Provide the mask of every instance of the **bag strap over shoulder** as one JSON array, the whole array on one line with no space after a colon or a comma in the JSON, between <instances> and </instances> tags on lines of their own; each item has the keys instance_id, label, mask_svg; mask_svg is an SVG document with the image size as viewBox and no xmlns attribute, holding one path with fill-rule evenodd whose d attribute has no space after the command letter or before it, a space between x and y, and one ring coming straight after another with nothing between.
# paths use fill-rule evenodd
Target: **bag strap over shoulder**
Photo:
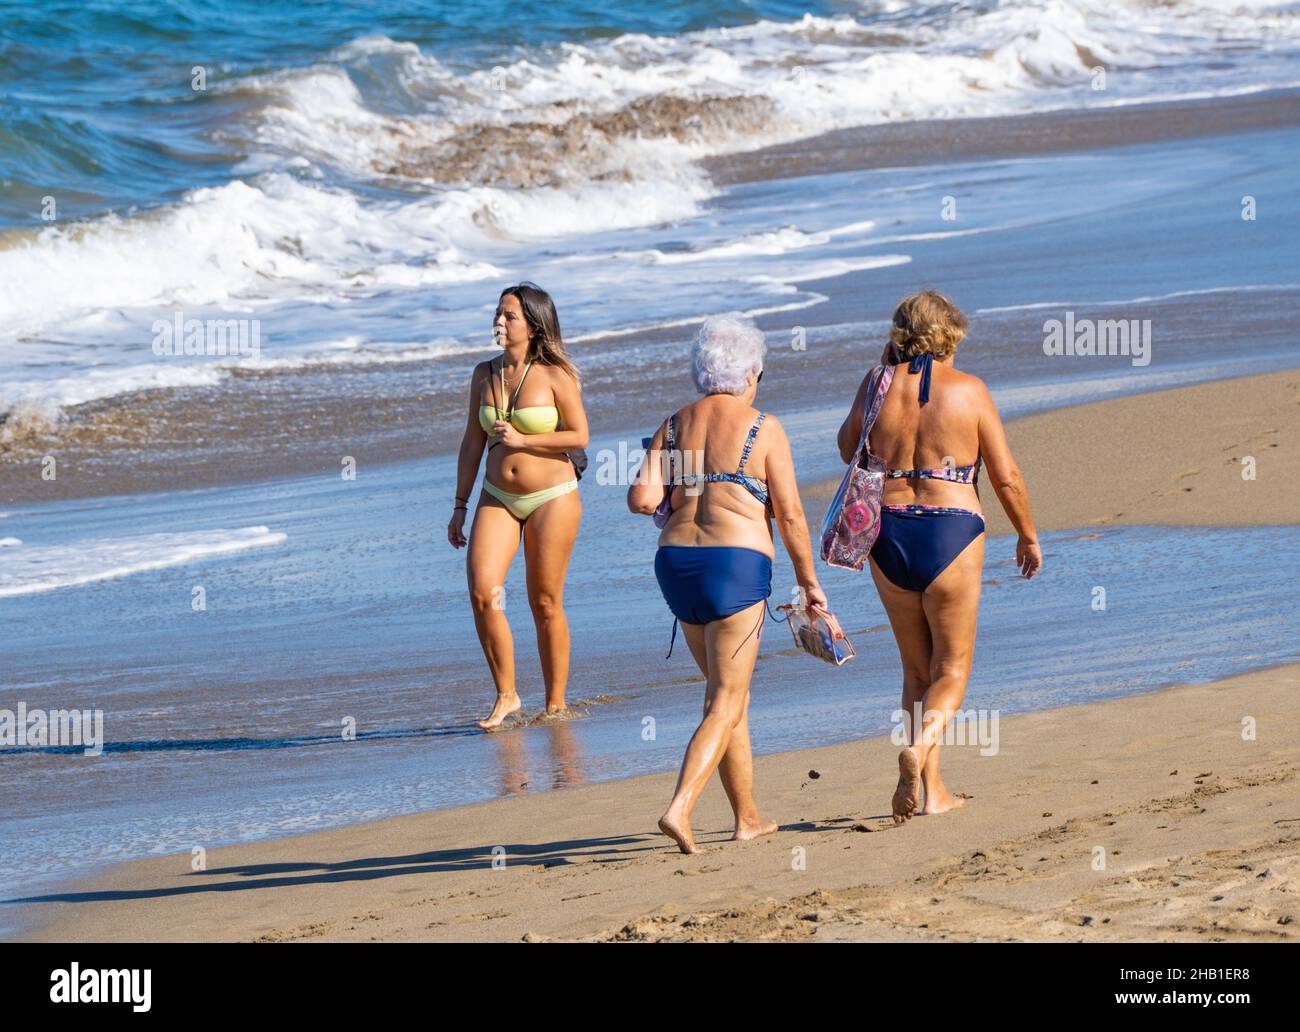
<instances>
[{"instance_id":1,"label":"bag strap over shoulder","mask_svg":"<svg viewBox=\"0 0 1300 1032\"><path fill-rule=\"evenodd\" d=\"M668 483L671 487L675 480L675 414L668 416L665 442L668 450L669 468L669 476Z\"/></svg>"},{"instance_id":2,"label":"bag strap over shoulder","mask_svg":"<svg viewBox=\"0 0 1300 1032\"><path fill-rule=\"evenodd\" d=\"M874 385L869 381L864 411L861 435L852 464L856 465L860 460L863 449L866 447L868 438L893 379L894 369L893 365L879 365L870 374L874 379Z\"/></svg>"}]
</instances>

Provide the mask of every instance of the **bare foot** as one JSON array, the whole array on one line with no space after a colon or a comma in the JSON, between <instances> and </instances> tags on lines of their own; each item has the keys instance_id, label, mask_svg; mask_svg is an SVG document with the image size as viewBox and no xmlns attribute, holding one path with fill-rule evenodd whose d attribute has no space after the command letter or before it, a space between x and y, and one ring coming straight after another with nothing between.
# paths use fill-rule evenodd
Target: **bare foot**
<instances>
[{"instance_id":1,"label":"bare foot","mask_svg":"<svg viewBox=\"0 0 1300 1032\"><path fill-rule=\"evenodd\" d=\"M910 819L916 812L919 800L920 778L921 767L920 760L914 746L903 749L899 755L899 780L892 802L892 812L895 823L900 824Z\"/></svg>"},{"instance_id":2,"label":"bare foot","mask_svg":"<svg viewBox=\"0 0 1300 1032\"><path fill-rule=\"evenodd\" d=\"M682 821L670 811L662 817L658 823L660 830L675 841L683 854L694 854L700 851L693 841L693 837L689 824Z\"/></svg>"},{"instance_id":3,"label":"bare foot","mask_svg":"<svg viewBox=\"0 0 1300 1032\"><path fill-rule=\"evenodd\" d=\"M738 822L733 835L733 841L745 841L776 832L779 826L776 822L768 821L759 818L750 821Z\"/></svg>"},{"instance_id":4,"label":"bare foot","mask_svg":"<svg viewBox=\"0 0 1300 1032\"><path fill-rule=\"evenodd\" d=\"M966 799L961 796L955 796L948 792L946 788L935 789L927 789L925 804L921 812L926 815L932 815L942 813L962 807L966 804Z\"/></svg>"},{"instance_id":5,"label":"bare foot","mask_svg":"<svg viewBox=\"0 0 1300 1032\"><path fill-rule=\"evenodd\" d=\"M552 702L548 701L546 707L546 716L556 716L562 714L566 711L566 705L562 702Z\"/></svg>"},{"instance_id":6,"label":"bare foot","mask_svg":"<svg viewBox=\"0 0 1300 1032\"><path fill-rule=\"evenodd\" d=\"M507 717L521 709L521 701L515 691L507 694L499 694L492 711L488 718L477 722L477 726L485 730L493 730L500 726Z\"/></svg>"}]
</instances>

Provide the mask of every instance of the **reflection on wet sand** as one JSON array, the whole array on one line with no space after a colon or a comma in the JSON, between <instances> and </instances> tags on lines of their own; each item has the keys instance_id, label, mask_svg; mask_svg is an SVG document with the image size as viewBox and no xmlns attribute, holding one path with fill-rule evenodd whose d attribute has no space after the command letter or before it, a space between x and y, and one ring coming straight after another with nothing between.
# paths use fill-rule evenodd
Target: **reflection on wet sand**
<instances>
[{"instance_id":1,"label":"reflection on wet sand","mask_svg":"<svg viewBox=\"0 0 1300 1032\"><path fill-rule=\"evenodd\" d=\"M561 718L528 722L512 727L507 727L491 734L497 753L497 775L500 795L521 795L528 789L534 778L528 745L530 738L534 745L542 740L542 736L524 734L535 729L544 731L547 750L544 766L536 772L539 777L549 780L549 785L533 787L560 788L585 784L588 780L585 760L573 727L569 720Z\"/></svg>"}]
</instances>

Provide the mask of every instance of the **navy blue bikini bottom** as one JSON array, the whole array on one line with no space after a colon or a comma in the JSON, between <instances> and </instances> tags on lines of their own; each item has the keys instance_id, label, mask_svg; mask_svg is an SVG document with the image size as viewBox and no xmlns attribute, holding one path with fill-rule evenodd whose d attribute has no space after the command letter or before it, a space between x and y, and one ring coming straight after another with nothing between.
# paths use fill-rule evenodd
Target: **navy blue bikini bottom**
<instances>
[{"instance_id":1,"label":"navy blue bikini bottom","mask_svg":"<svg viewBox=\"0 0 1300 1032\"><path fill-rule=\"evenodd\" d=\"M767 555L750 548L714 546L660 546L656 552L655 573L665 600L675 617L683 623L704 624L730 616L768 598L771 593L772 561Z\"/></svg>"},{"instance_id":2,"label":"navy blue bikini bottom","mask_svg":"<svg viewBox=\"0 0 1300 1032\"><path fill-rule=\"evenodd\" d=\"M981 515L962 509L912 506L882 507L879 535L870 555L885 576L900 589L923 592L986 527Z\"/></svg>"}]
</instances>

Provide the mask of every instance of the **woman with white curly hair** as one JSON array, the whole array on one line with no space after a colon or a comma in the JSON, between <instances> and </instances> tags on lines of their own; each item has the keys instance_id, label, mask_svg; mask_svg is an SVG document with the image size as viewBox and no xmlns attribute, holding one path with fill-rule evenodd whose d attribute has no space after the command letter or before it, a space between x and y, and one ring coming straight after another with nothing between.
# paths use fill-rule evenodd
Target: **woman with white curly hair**
<instances>
[{"instance_id":1,"label":"woman with white curly hair","mask_svg":"<svg viewBox=\"0 0 1300 1032\"><path fill-rule=\"evenodd\" d=\"M735 816L734 839L745 840L775 831L778 825L761 817L752 795L752 759L748 728L749 691L769 595L774 547L770 520L775 517L806 604L828 604L815 574L807 524L799 497L789 442L778 419L753 407L766 349L763 333L747 317L728 315L708 319L701 328L692 352L692 373L701 398L670 416L651 439L645 463L627 495L631 511L654 515L662 530L654 566L659 585L707 682L703 719L688 746L674 796L658 826L686 853L697 852L690 825L690 813L714 770L718 770Z\"/></svg>"}]
</instances>

